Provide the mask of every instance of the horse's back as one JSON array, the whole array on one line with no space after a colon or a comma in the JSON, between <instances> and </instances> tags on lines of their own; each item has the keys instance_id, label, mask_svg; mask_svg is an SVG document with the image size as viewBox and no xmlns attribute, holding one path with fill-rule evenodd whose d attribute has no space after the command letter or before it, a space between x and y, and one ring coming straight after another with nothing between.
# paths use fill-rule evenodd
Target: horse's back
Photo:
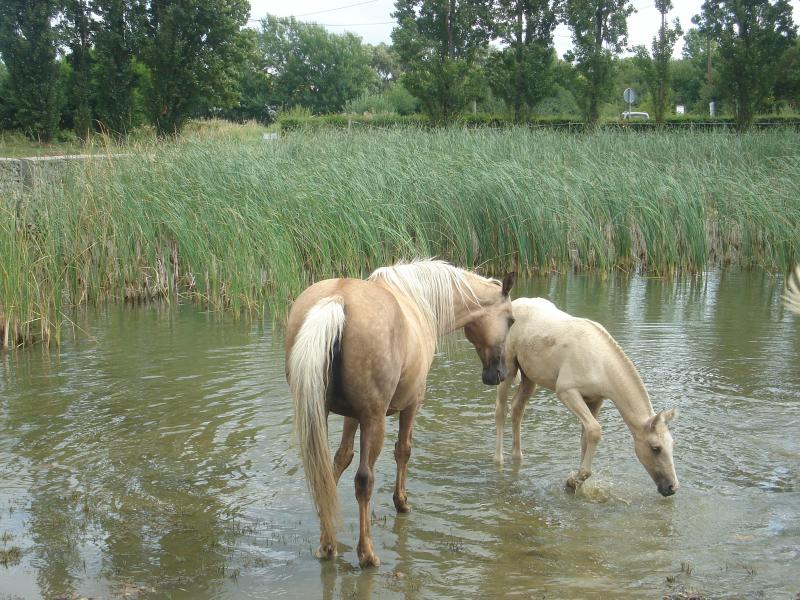
<instances>
[{"instance_id":1,"label":"horse's back","mask_svg":"<svg viewBox=\"0 0 800 600\"><path fill-rule=\"evenodd\" d=\"M601 370L609 356L608 335L600 325L590 320L573 316L559 309L551 302L542 298L517 298L512 304L515 322L509 333L507 345L525 375L539 385L552 390L564 385L581 385L593 391L597 381L603 378Z\"/></svg>"},{"instance_id":2,"label":"horse's back","mask_svg":"<svg viewBox=\"0 0 800 600\"><path fill-rule=\"evenodd\" d=\"M397 300L386 288L373 282L357 279L340 278L321 281L307 288L295 301L290 311L286 334L286 355L288 360L296 336L310 309L322 299L335 296L341 297L345 315L344 327L333 360L332 384L329 391L329 409L338 414L354 416L364 409L359 404L361 398L368 398L376 396L391 397L399 379L404 357L406 330L401 309Z\"/></svg>"}]
</instances>

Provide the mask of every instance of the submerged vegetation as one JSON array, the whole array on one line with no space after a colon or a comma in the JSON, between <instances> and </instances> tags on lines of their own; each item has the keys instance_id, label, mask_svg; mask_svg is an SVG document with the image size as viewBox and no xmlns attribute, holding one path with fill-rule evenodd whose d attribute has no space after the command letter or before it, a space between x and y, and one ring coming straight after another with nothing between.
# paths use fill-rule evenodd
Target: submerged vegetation
<instances>
[{"instance_id":1,"label":"submerged vegetation","mask_svg":"<svg viewBox=\"0 0 800 600\"><path fill-rule=\"evenodd\" d=\"M215 309L229 308L238 313L268 309L274 317L312 280L339 274L359 275L402 257L437 256L468 268L482 265L491 273L514 267L525 273L579 269L642 271L659 274L730 264L784 271L800 254L800 139L791 131L755 132L743 135L671 132L639 134L606 131L579 135L523 129L426 130L412 129L294 132L277 140L244 141L247 136L217 128L213 135L197 135L174 142L129 147L127 156L77 164L65 172L61 182L39 182L30 189L13 191L0 205L0 345L8 347L35 340L57 339L69 307L105 301L191 298Z\"/></svg>"}]
</instances>

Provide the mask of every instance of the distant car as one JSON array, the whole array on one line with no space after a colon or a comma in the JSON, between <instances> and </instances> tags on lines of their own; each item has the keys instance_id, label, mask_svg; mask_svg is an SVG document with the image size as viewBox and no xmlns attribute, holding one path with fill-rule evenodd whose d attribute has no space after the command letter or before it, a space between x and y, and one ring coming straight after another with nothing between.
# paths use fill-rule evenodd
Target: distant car
<instances>
[{"instance_id":1,"label":"distant car","mask_svg":"<svg viewBox=\"0 0 800 600\"><path fill-rule=\"evenodd\" d=\"M640 119L645 120L649 120L649 113L645 112L625 111L620 115L623 120Z\"/></svg>"}]
</instances>

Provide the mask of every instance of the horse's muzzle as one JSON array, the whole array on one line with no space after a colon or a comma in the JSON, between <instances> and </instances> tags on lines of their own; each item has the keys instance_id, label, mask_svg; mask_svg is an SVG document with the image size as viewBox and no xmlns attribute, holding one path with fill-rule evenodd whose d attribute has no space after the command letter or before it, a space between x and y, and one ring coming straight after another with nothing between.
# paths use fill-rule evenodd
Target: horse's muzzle
<instances>
[{"instance_id":1,"label":"horse's muzzle","mask_svg":"<svg viewBox=\"0 0 800 600\"><path fill-rule=\"evenodd\" d=\"M498 385L507 377L507 369L500 367L502 368L485 368L482 372L482 382L487 385Z\"/></svg>"}]
</instances>

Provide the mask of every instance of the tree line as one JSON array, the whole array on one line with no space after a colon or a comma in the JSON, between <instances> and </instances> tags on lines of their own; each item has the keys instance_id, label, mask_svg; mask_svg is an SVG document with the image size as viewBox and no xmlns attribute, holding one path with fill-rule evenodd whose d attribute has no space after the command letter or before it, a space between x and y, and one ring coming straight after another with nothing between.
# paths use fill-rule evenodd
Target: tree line
<instances>
[{"instance_id":1,"label":"tree line","mask_svg":"<svg viewBox=\"0 0 800 600\"><path fill-rule=\"evenodd\" d=\"M59 131L71 130L82 140L98 129L122 137L140 125L151 124L161 136L178 133L190 117L215 115L235 119L272 120L279 111L298 107L314 113L353 111L425 112L433 121L446 122L469 110L512 114L516 120L532 115L580 114L589 125L596 124L624 87L634 87L660 123L677 103L697 114L706 114L709 101L733 115L742 129L748 127L757 113L782 109L796 110L800 101L800 46L789 0L707 0L687 31L670 18L671 0L655 0L661 24L650 46L628 47L628 18L635 9L629 0L396 0L393 18L397 21L390 44L369 45L350 32L338 36L315 24L269 15L250 28L248 0L2 0L0 14L0 128L21 130L35 140L50 141ZM560 59L554 49L554 30L561 22L569 28L573 49ZM671 57L680 37L685 40L682 59ZM633 50L632 56L621 57L624 49Z\"/></svg>"}]
</instances>

